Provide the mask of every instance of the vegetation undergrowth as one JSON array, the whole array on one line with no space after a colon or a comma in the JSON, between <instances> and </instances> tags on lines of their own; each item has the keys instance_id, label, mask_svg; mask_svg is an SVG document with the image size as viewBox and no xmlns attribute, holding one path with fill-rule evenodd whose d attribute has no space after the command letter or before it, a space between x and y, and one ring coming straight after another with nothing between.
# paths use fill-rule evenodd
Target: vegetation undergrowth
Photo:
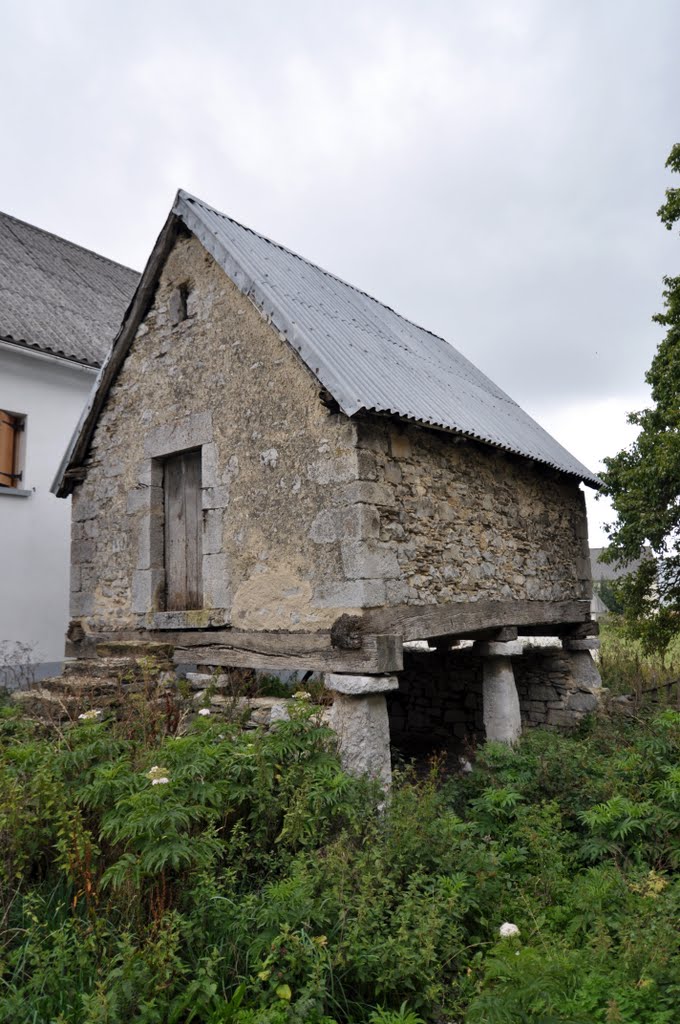
<instances>
[{"instance_id":1,"label":"vegetation undergrowth","mask_svg":"<svg viewBox=\"0 0 680 1024\"><path fill-rule=\"evenodd\" d=\"M270 734L245 732L205 716L183 737L91 717L48 735L7 707L0 719L0 1021L48 1024L294 1024L378 1024L539 1022L661 1024L677 1021L680 990L680 714L667 709L647 718L592 721L577 738L534 730L515 751L487 744L470 776L442 779L436 761L425 780L407 771L396 779L389 804L378 810L381 794L372 786L341 773L330 733L317 725L312 708L300 706Z\"/></svg>"}]
</instances>

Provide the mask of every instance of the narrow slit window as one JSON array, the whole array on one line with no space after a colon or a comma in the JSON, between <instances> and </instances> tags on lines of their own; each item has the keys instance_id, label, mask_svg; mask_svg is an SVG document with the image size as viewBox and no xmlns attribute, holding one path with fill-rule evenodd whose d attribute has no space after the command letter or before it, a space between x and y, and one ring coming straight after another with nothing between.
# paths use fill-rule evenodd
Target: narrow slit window
<instances>
[{"instance_id":1,"label":"narrow slit window","mask_svg":"<svg viewBox=\"0 0 680 1024\"><path fill-rule=\"evenodd\" d=\"M202 515L201 492L201 453L199 449L171 456L164 460L164 541L165 563L165 606L167 611L200 609L203 605L202 580Z\"/></svg>"},{"instance_id":2,"label":"narrow slit window","mask_svg":"<svg viewBox=\"0 0 680 1024\"><path fill-rule=\"evenodd\" d=\"M0 410L0 487L19 487L23 477L21 462L21 439L24 428L25 417L10 413L4 410Z\"/></svg>"}]
</instances>

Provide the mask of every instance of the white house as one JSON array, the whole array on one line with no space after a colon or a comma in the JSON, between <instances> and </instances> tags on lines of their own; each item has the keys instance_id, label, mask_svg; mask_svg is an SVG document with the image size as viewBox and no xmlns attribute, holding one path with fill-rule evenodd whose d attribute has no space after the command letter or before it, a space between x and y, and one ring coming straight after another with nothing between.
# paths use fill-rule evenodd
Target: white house
<instances>
[{"instance_id":1,"label":"white house","mask_svg":"<svg viewBox=\"0 0 680 1024\"><path fill-rule=\"evenodd\" d=\"M0 681L10 685L29 674L37 678L58 671L63 657L64 635L68 619L70 507L50 493L50 486L102 362L135 289L138 273L42 230L0 212Z\"/></svg>"}]
</instances>

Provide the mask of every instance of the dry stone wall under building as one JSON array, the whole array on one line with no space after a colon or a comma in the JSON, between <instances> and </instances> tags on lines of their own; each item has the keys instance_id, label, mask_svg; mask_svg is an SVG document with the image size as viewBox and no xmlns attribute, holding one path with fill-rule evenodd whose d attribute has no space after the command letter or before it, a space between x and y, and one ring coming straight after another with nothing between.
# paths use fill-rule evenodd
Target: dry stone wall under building
<instances>
[{"instance_id":1,"label":"dry stone wall under building","mask_svg":"<svg viewBox=\"0 0 680 1024\"><path fill-rule=\"evenodd\" d=\"M468 647L446 651L405 650L404 669L399 675L399 689L386 696L393 742L408 752L419 752L482 742L485 737L483 714L483 675L484 657ZM584 685L573 678L571 655L560 646L532 648L529 644L522 654L511 657L524 727L543 726L568 729L576 727L586 714L595 710L598 704L597 687Z\"/></svg>"}]
</instances>

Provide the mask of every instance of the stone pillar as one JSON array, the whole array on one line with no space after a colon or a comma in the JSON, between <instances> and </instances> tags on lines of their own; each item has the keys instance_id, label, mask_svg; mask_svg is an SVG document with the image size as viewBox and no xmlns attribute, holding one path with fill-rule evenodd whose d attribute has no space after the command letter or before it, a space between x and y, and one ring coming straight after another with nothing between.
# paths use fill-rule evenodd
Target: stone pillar
<instances>
[{"instance_id":1,"label":"stone pillar","mask_svg":"<svg viewBox=\"0 0 680 1024\"><path fill-rule=\"evenodd\" d=\"M600 649L600 640L594 637L586 638L572 638L566 637L561 640L563 648L568 657L571 667L571 673L574 685L579 688L594 689L601 686L601 679L597 665L591 653Z\"/></svg>"},{"instance_id":2,"label":"stone pillar","mask_svg":"<svg viewBox=\"0 0 680 1024\"><path fill-rule=\"evenodd\" d=\"M512 665L511 657L522 653L523 647L522 642L476 642L472 651L484 657L483 670L483 716L486 735L486 739L511 745L517 742L521 735L521 717L519 701Z\"/></svg>"},{"instance_id":3,"label":"stone pillar","mask_svg":"<svg viewBox=\"0 0 680 1024\"><path fill-rule=\"evenodd\" d=\"M385 693L399 688L396 676L357 676L338 674L327 674L325 678L325 687L333 692L334 699L329 722L338 737L338 744L342 765L348 773L359 776L366 775L379 780L385 789L389 788L391 781L390 735Z\"/></svg>"}]
</instances>

